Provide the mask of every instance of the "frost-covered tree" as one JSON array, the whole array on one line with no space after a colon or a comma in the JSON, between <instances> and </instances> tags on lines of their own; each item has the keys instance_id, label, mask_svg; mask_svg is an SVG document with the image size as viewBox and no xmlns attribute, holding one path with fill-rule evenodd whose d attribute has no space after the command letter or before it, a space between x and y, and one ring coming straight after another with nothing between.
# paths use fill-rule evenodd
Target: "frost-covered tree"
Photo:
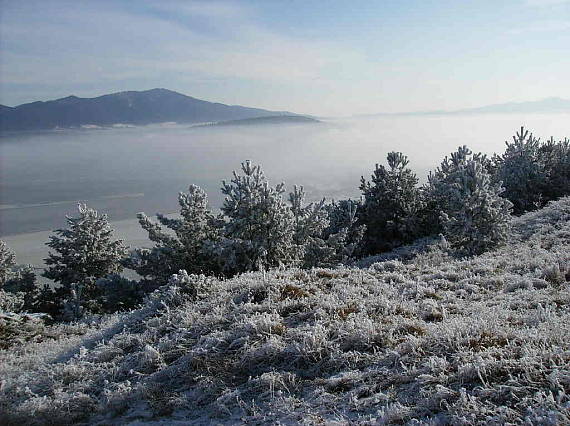
<instances>
[{"instance_id":1,"label":"frost-covered tree","mask_svg":"<svg viewBox=\"0 0 570 426\"><path fill-rule=\"evenodd\" d=\"M122 271L121 260L126 256L126 250L122 240L113 239L113 230L109 224L107 215L101 215L93 209L89 208L84 204L78 204L79 217L67 216L68 229L57 229L46 244L51 250L45 260L47 267L42 275L62 285L64 297L74 294L77 299L81 293L81 301L88 301L95 297L97 292L95 284L96 280L110 274Z\"/></svg>"},{"instance_id":2,"label":"frost-covered tree","mask_svg":"<svg viewBox=\"0 0 570 426\"><path fill-rule=\"evenodd\" d=\"M570 195L570 139L566 139L557 142L551 137L548 141L540 146L539 151L539 155L544 166L546 174L546 181L542 195L544 202L555 200L564 196Z\"/></svg>"},{"instance_id":3,"label":"frost-covered tree","mask_svg":"<svg viewBox=\"0 0 570 426\"><path fill-rule=\"evenodd\" d=\"M0 240L0 290L7 280L11 277L12 273L12 269L15 265L16 261L14 252L10 249L4 241Z\"/></svg>"},{"instance_id":4,"label":"frost-covered tree","mask_svg":"<svg viewBox=\"0 0 570 426\"><path fill-rule=\"evenodd\" d=\"M499 183L492 182L491 176L485 166L486 158L481 154L473 154L466 146L462 146L449 157L445 158L438 169L428 177L428 196L439 210L440 224L447 240L455 247L468 254L476 254L481 253L505 241L509 234L510 215L511 203L499 195L504 191Z\"/></svg>"},{"instance_id":5,"label":"frost-covered tree","mask_svg":"<svg viewBox=\"0 0 570 426\"><path fill-rule=\"evenodd\" d=\"M346 200L334 201L324 206L327 213L329 221L329 225L323 230L321 238L325 243L324 247L328 252L328 256L312 256L317 261L309 266L321 266L330 267L348 263L354 259L360 252L362 242L367 225L359 224L357 214L361 204L352 200Z\"/></svg>"},{"instance_id":6,"label":"frost-covered tree","mask_svg":"<svg viewBox=\"0 0 570 426\"><path fill-rule=\"evenodd\" d=\"M164 285L172 275L183 269L191 274L203 274L231 276L243 272L286 265L312 266L321 265L335 265L350 258L362 236L363 227L355 225L356 204L349 202L326 204L324 200L318 203L304 204L305 194L302 187L296 187L289 195L289 205L284 198L284 184L270 186L260 166L247 161L241 164L241 173L233 171L233 177L229 182L223 181L221 191L225 196L220 215L215 215L208 209L206 195L199 187L191 186L188 193L179 195L180 218L173 219L157 214L158 223L153 222L144 214L139 214L139 222L155 245L152 249L135 249L124 263L146 279Z\"/></svg>"},{"instance_id":7,"label":"frost-covered tree","mask_svg":"<svg viewBox=\"0 0 570 426\"><path fill-rule=\"evenodd\" d=\"M39 285L32 265L17 265L15 254L9 248L4 242L0 240L0 311L39 313L46 313L54 317L57 313L56 291L46 284Z\"/></svg>"},{"instance_id":8,"label":"frost-covered tree","mask_svg":"<svg viewBox=\"0 0 570 426\"><path fill-rule=\"evenodd\" d=\"M140 225L148 234L150 240L156 245L151 249L135 249L125 262L125 266L136 271L140 275L149 280L153 280L160 284L165 284L171 276L181 270L185 270L191 273L218 273L221 269L217 260L206 248L220 241L223 223L220 217L213 214L209 207L206 193L196 185L190 185L187 193L179 192L178 201L180 208L180 218L169 218L160 214L156 215L159 223L152 222L150 218L143 213L139 213L138 217Z\"/></svg>"},{"instance_id":9,"label":"frost-covered tree","mask_svg":"<svg viewBox=\"0 0 570 426\"><path fill-rule=\"evenodd\" d=\"M249 160L241 164L243 174L233 173L233 177L230 182L223 181L221 191L226 196L221 209L226 219L224 234L226 245L223 251L225 258L229 255L234 260L234 264L226 262L226 270L233 272L240 272L257 269L261 266L272 267L295 262L298 256L298 250L294 242L295 222L293 213L283 198L284 184L280 183L274 187L269 185L260 166L252 165Z\"/></svg>"},{"instance_id":10,"label":"frost-covered tree","mask_svg":"<svg viewBox=\"0 0 570 426\"><path fill-rule=\"evenodd\" d=\"M324 266L333 266L350 261L353 257L357 248L361 242L365 227L356 223L357 203L350 200L343 200L326 204L324 199L317 203L304 204L305 195L303 187L295 186L293 192L288 195L295 221L295 228L294 241L298 249L301 266L305 267Z\"/></svg>"},{"instance_id":11,"label":"frost-covered tree","mask_svg":"<svg viewBox=\"0 0 570 426\"><path fill-rule=\"evenodd\" d=\"M495 175L494 180L502 183L505 190L502 196L513 202L513 213L520 214L538 208L544 204L543 192L548 180L544 162L540 152L541 141L522 127L513 137L513 143L506 142L506 151L500 156L494 158Z\"/></svg>"},{"instance_id":12,"label":"frost-covered tree","mask_svg":"<svg viewBox=\"0 0 570 426\"><path fill-rule=\"evenodd\" d=\"M362 207L359 214L361 223L367 226L364 238L364 252L370 254L386 251L410 241L417 237L419 229L418 224L418 212L420 205L420 196L417 186L418 180L415 174L407 167L409 162L406 156L399 152L390 152L387 156L388 167L377 164L369 182L362 177L360 187L364 200Z\"/></svg>"}]
</instances>

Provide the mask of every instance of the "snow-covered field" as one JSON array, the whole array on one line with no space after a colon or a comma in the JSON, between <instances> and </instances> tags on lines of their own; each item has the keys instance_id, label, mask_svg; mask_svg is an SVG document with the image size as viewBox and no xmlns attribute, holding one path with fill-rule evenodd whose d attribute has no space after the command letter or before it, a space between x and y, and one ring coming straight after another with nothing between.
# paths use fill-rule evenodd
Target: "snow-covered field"
<instances>
[{"instance_id":1,"label":"snow-covered field","mask_svg":"<svg viewBox=\"0 0 570 426\"><path fill-rule=\"evenodd\" d=\"M434 245L414 256L380 262L361 269L276 270L264 273L248 273L226 281L196 276L179 278L186 284L157 290L139 310L79 324L51 326L30 341L0 352L0 424L233 424L238 422L296 424L569 424L570 416L570 197L514 220L514 236L505 248L464 260L450 257L442 245Z\"/></svg>"}]
</instances>

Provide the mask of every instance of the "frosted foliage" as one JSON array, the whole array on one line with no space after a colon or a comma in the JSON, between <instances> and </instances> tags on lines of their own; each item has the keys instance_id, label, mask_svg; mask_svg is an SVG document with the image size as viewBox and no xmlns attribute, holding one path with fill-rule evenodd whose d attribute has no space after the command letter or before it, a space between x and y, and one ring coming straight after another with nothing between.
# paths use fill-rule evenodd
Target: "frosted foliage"
<instances>
[{"instance_id":1,"label":"frosted foliage","mask_svg":"<svg viewBox=\"0 0 570 426\"><path fill-rule=\"evenodd\" d=\"M0 240L0 290L12 273L12 267L16 265L15 255L6 244L4 241Z\"/></svg>"},{"instance_id":2,"label":"frosted foliage","mask_svg":"<svg viewBox=\"0 0 570 426\"><path fill-rule=\"evenodd\" d=\"M357 204L350 200L333 201L327 204L324 199L318 203L314 203L304 206L303 203L305 196L303 188L295 186L289 197L293 214L295 218L295 241L302 259L301 263L303 267L326 266L334 266L351 261L361 241L364 230L364 226L357 225Z\"/></svg>"},{"instance_id":3,"label":"frosted foliage","mask_svg":"<svg viewBox=\"0 0 570 426\"><path fill-rule=\"evenodd\" d=\"M543 202L557 199L564 196L570 195L570 139L565 139L557 142L551 137L547 142L541 145L540 150L541 156L545 165L547 176L546 186L544 189Z\"/></svg>"},{"instance_id":4,"label":"frosted foliage","mask_svg":"<svg viewBox=\"0 0 570 426\"><path fill-rule=\"evenodd\" d=\"M367 226L364 239L365 251L369 254L386 251L410 241L417 237L419 231L418 212L420 205L419 191L417 187L418 180L415 174L407 167L409 162L406 156L399 152L390 152L387 156L388 167L377 164L370 181L366 181L362 176L360 188L365 199L360 213L360 221Z\"/></svg>"},{"instance_id":5,"label":"frosted foliage","mask_svg":"<svg viewBox=\"0 0 570 426\"><path fill-rule=\"evenodd\" d=\"M232 249L236 251L239 261L238 265L228 265L229 268L234 268L239 272L256 269L261 265L269 267L292 263L298 255L293 239L293 235L295 230L293 213L284 201L282 196L285 191L283 182L274 187L270 186L266 179L260 166L252 164L247 161L242 164L242 175L234 172L232 180L228 183L224 181L221 189L226 198L221 209L227 219L225 227L225 237L232 240Z\"/></svg>"},{"instance_id":6,"label":"frosted foliage","mask_svg":"<svg viewBox=\"0 0 570 426\"><path fill-rule=\"evenodd\" d=\"M53 315L57 313L56 301L52 298L56 293L46 283L42 286L38 285L36 276L32 265L16 265L16 259L14 254L7 246L4 242L0 241L0 312L7 312L15 314L24 312L35 313L44 313L49 315ZM16 324L11 321L10 324Z\"/></svg>"},{"instance_id":7,"label":"frosted foliage","mask_svg":"<svg viewBox=\"0 0 570 426\"><path fill-rule=\"evenodd\" d=\"M266 179L260 166L252 165L249 161L242 163L241 173L234 172L231 180L222 184L222 192L225 196L221 215L215 217L208 208L206 194L198 186L191 185L188 192L179 194L180 219L172 219L158 214L158 223L153 222L144 214L139 214L139 222L156 246L151 249L136 249L126 262L127 266L146 278L162 284L167 283L171 275L182 269L192 274L210 274L232 276L238 273L287 265L313 266L338 264L349 260L358 242L358 230L354 223L356 205L343 203L326 205L324 200L318 203L304 204L305 195L302 187L295 187L289 195L288 204L284 199L285 188L282 183L272 187ZM331 228L330 217L334 220L335 230ZM341 219L340 211L349 212Z\"/></svg>"},{"instance_id":8,"label":"frosted foliage","mask_svg":"<svg viewBox=\"0 0 570 426\"><path fill-rule=\"evenodd\" d=\"M495 179L502 182L505 189L503 196L509 199L514 205L513 212L518 214L541 207L547 202L570 194L570 143L568 139L556 142L552 137L544 143L522 127L513 138L513 143L506 142L507 147L505 153L493 158L493 168L495 172Z\"/></svg>"},{"instance_id":9,"label":"frosted foliage","mask_svg":"<svg viewBox=\"0 0 570 426\"><path fill-rule=\"evenodd\" d=\"M485 167L486 157L480 154L473 154L467 147L463 146L446 158L435 172L429 176L428 194L440 211L440 221L445 237L452 245L468 254L477 254L503 243L508 239L511 203L499 195L504 191L499 183L492 183L491 176Z\"/></svg>"},{"instance_id":10,"label":"frosted foliage","mask_svg":"<svg viewBox=\"0 0 570 426\"><path fill-rule=\"evenodd\" d=\"M126 262L127 266L146 278L155 280L162 283L166 283L171 275L183 269L192 273L211 272L217 272L218 267L214 260L204 249L205 242L217 242L221 235L221 219L215 216L208 208L207 196L203 190L195 185L191 185L186 193L180 193L178 199L180 210L180 218L169 218L160 214L156 215L159 223L154 222L143 213L139 213L138 217L141 227L147 231L149 239L156 244L153 249L136 249Z\"/></svg>"},{"instance_id":11,"label":"frosted foliage","mask_svg":"<svg viewBox=\"0 0 570 426\"><path fill-rule=\"evenodd\" d=\"M540 153L540 141L522 127L513 138L513 143L505 142L507 147L505 152L502 156L495 159L497 166L496 179L501 181L505 189L503 196L509 199L513 204L514 213L520 213L534 209L541 206L542 200L541 193L546 183L546 175Z\"/></svg>"},{"instance_id":12,"label":"frosted foliage","mask_svg":"<svg viewBox=\"0 0 570 426\"><path fill-rule=\"evenodd\" d=\"M14 424L411 424L451 425L494 424L562 425L570 423L570 255L570 199L566 198L513 220L512 236L502 248L481 255L460 259L447 255L443 241L404 260L387 260L362 269L287 269L245 273L228 280L178 271L168 284L148 295L141 307L130 312L94 317L89 321L48 326L39 334L33 321L22 317L0 317L11 348L0 351L0 424ZM27 330L21 339L12 340L15 327Z\"/></svg>"},{"instance_id":13,"label":"frosted foliage","mask_svg":"<svg viewBox=\"0 0 570 426\"><path fill-rule=\"evenodd\" d=\"M89 301L96 295L96 280L112 273L120 272L122 268L120 262L126 255L126 249L122 241L113 239L113 232L106 215L101 215L96 211L83 204L78 205L79 217L67 217L68 228L55 230L46 245L52 249L45 261L47 267L42 275L62 285L63 293L71 299L76 304L83 300ZM79 309L76 305L75 310Z\"/></svg>"}]
</instances>

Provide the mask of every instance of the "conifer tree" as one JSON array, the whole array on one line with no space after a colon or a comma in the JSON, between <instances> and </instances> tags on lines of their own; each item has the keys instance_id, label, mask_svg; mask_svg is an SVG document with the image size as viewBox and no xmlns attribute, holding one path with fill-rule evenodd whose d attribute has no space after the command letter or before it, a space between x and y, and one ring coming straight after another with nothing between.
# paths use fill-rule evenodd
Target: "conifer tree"
<instances>
[{"instance_id":1,"label":"conifer tree","mask_svg":"<svg viewBox=\"0 0 570 426\"><path fill-rule=\"evenodd\" d=\"M47 267L42 276L61 284L64 297L73 296L79 304L92 299L96 296L96 280L112 273L120 272L122 268L120 262L126 254L126 249L122 241L113 239L113 231L108 222L107 215L101 215L93 209L89 208L84 204L78 204L79 217L67 217L68 228L55 230L46 245L52 249L45 260Z\"/></svg>"},{"instance_id":2,"label":"conifer tree","mask_svg":"<svg viewBox=\"0 0 570 426\"><path fill-rule=\"evenodd\" d=\"M224 250L226 257L229 250L235 261L226 263L226 269L237 272L259 269L260 266L269 267L293 263L299 254L294 242L295 223L293 213L283 200L284 186L283 182L272 188L266 179L260 166L252 165L249 160L241 164L243 175L238 174L234 171L232 180L228 183L223 181L221 191L226 196L221 209L227 221L224 230L227 245Z\"/></svg>"},{"instance_id":3,"label":"conifer tree","mask_svg":"<svg viewBox=\"0 0 570 426\"><path fill-rule=\"evenodd\" d=\"M418 180L415 174L407 167L409 162L406 156L399 152L390 152L387 156L388 167L377 164L369 183L362 176L360 187L364 200L360 215L360 222L366 226L366 231L364 237L364 253L372 254L388 250L413 240L418 234L418 212L420 204L419 190L417 186Z\"/></svg>"},{"instance_id":4,"label":"conifer tree","mask_svg":"<svg viewBox=\"0 0 570 426\"><path fill-rule=\"evenodd\" d=\"M509 232L511 202L499 196L503 191L500 183L492 182L490 174L485 166L486 158L480 154L473 154L466 146L462 146L449 157L445 158L435 173L430 174L428 181L428 195L438 208L440 215L440 224L447 240L456 248L467 254L479 254L504 242L508 238Z\"/></svg>"},{"instance_id":5,"label":"conifer tree","mask_svg":"<svg viewBox=\"0 0 570 426\"><path fill-rule=\"evenodd\" d=\"M206 245L214 244L220 240L223 223L220 217L214 215L209 208L206 193L199 187L191 184L187 193L179 192L178 201L180 208L180 218L169 218L160 214L156 215L159 223L154 222L142 212L138 216L140 226L147 231L149 239L156 245L151 249L135 249L125 262L125 266L135 270L138 274L149 280L154 280L158 285L167 283L171 276L181 270L185 270L191 273L215 273L220 272L220 267L208 251Z\"/></svg>"},{"instance_id":6,"label":"conifer tree","mask_svg":"<svg viewBox=\"0 0 570 426\"><path fill-rule=\"evenodd\" d=\"M513 202L513 213L520 214L541 207L545 202L543 193L547 183L547 174L544 158L541 154L541 148L540 139L534 137L533 134L521 127L520 131L513 138L513 143L505 142L507 147L505 153L494 158L495 175L494 180L502 183L505 190L502 196Z\"/></svg>"},{"instance_id":7,"label":"conifer tree","mask_svg":"<svg viewBox=\"0 0 570 426\"><path fill-rule=\"evenodd\" d=\"M15 256L14 252L10 249L4 241L0 240L0 290L6 282L12 275L12 269L16 263Z\"/></svg>"},{"instance_id":8,"label":"conifer tree","mask_svg":"<svg viewBox=\"0 0 570 426\"><path fill-rule=\"evenodd\" d=\"M564 196L570 195L570 141L568 138L556 142L552 136L548 141L540 146L539 151L539 155L545 168L546 180L542 193L544 202L555 200Z\"/></svg>"}]
</instances>

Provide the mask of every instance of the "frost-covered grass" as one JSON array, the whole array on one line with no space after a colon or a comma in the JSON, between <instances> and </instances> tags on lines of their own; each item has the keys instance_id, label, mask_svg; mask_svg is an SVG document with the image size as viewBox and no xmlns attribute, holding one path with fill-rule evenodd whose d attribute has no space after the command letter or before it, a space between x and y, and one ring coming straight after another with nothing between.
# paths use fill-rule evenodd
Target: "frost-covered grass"
<instances>
[{"instance_id":1,"label":"frost-covered grass","mask_svg":"<svg viewBox=\"0 0 570 426\"><path fill-rule=\"evenodd\" d=\"M47 327L45 334L0 352L0 424L58 424L83 423L116 424L153 422L157 424L259 423L460 424L570 424L570 197L514 220L514 236L506 247L466 260L452 258L438 248L400 250L404 255L359 269L276 270L264 273L248 273L226 281L194 276L180 287L165 287L153 293L143 308L82 323Z\"/></svg>"}]
</instances>

